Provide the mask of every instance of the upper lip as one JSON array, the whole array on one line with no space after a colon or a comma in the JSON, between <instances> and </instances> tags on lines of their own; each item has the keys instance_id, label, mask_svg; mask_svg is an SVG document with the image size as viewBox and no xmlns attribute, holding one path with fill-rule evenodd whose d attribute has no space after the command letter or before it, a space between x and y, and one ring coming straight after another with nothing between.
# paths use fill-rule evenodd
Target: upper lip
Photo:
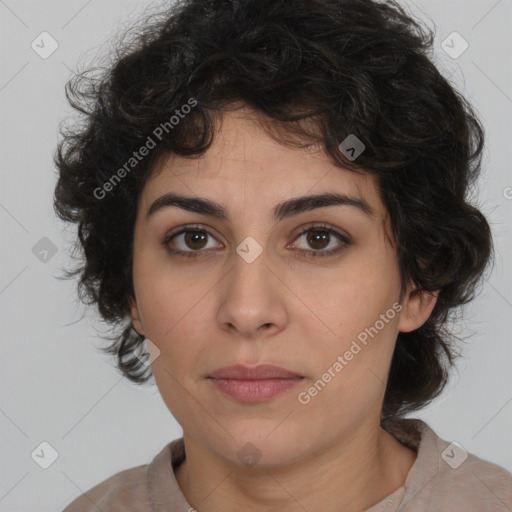
<instances>
[{"instance_id":1,"label":"upper lip","mask_svg":"<svg viewBox=\"0 0 512 512\"><path fill-rule=\"evenodd\" d=\"M281 367L269 364L264 364L253 367L249 367L238 364L236 365L228 366L216 370L209 375L209 378L224 379L256 380L261 379L284 378L300 378L303 376L285 369Z\"/></svg>"}]
</instances>

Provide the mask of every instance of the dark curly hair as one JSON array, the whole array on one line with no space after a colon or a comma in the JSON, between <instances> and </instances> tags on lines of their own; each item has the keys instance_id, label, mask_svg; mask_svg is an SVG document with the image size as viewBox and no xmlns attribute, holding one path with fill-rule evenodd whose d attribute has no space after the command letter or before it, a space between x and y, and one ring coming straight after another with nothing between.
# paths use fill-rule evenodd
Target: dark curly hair
<instances>
[{"instance_id":1,"label":"dark curly hair","mask_svg":"<svg viewBox=\"0 0 512 512\"><path fill-rule=\"evenodd\" d=\"M131 381L144 384L152 375L151 368L143 365L135 355L144 338L131 327L128 302L135 296L132 279L132 243L138 196L160 158L171 153L192 158L205 152L212 143L217 119L225 112L246 104L265 116L269 134L283 145L299 148L321 146L337 165L355 172L368 172L376 177L381 199L388 210L394 235L402 285L401 300L409 283L428 293L439 291L437 302L428 320L419 329L398 335L384 400L383 418L400 416L424 406L442 392L455 359L455 334L447 327L457 308L471 301L494 252L489 223L468 198L480 172L485 133L471 105L441 74L429 57L435 34L394 1L347 0L183 0L144 17L143 21L125 32L107 65L80 72L66 84L66 98L84 121L59 130L61 137L53 158L59 173L53 205L59 218L77 224L80 264L66 274L79 277L78 294L83 303L96 304L102 318L112 327L111 346L101 348L117 358L118 369ZM357 161L348 159L338 146L351 133L366 145ZM130 160L150 139L159 141L145 159ZM178 123L169 120L179 115Z\"/></svg>"}]
</instances>

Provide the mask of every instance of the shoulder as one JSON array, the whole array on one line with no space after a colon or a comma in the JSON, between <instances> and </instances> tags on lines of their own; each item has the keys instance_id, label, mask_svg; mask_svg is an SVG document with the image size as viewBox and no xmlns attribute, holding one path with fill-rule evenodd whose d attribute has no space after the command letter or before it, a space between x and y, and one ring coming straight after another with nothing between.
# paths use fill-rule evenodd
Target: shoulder
<instances>
[{"instance_id":1,"label":"shoulder","mask_svg":"<svg viewBox=\"0 0 512 512\"><path fill-rule=\"evenodd\" d=\"M147 478L147 471L148 465L141 465L117 473L95 486L79 496L66 507L62 512L96 512L99 510L106 512L128 511L147 512L151 512L150 498L148 493Z\"/></svg>"},{"instance_id":2,"label":"shoulder","mask_svg":"<svg viewBox=\"0 0 512 512\"><path fill-rule=\"evenodd\" d=\"M172 506L177 503L186 504L186 500L182 494L175 479L174 470L185 458L183 438L178 438L164 446L149 464L142 465L121 471L93 487L79 496L66 507L63 512L126 512L153 512L153 504L159 505L164 502Z\"/></svg>"},{"instance_id":3,"label":"shoulder","mask_svg":"<svg viewBox=\"0 0 512 512\"><path fill-rule=\"evenodd\" d=\"M450 500L450 505L464 505L466 510L485 511L512 511L512 474L502 467L465 451L460 445L441 440L439 465L440 469L437 477L440 493L448 492L453 496Z\"/></svg>"},{"instance_id":4,"label":"shoulder","mask_svg":"<svg viewBox=\"0 0 512 512\"><path fill-rule=\"evenodd\" d=\"M457 442L450 442L440 437L427 423L417 419L394 419L386 423L386 429L404 444L417 451L417 458L409 473L403 488L403 497L400 504L418 512L428 512L442 510L463 510L467 512L485 512L512 511L512 474L504 468L470 453Z\"/></svg>"}]
</instances>

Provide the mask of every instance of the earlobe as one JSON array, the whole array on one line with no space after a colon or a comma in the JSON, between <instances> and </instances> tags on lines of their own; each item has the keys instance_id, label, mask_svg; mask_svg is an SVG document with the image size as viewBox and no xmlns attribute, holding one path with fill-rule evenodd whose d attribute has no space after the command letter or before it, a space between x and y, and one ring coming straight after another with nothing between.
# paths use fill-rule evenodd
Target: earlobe
<instances>
[{"instance_id":1,"label":"earlobe","mask_svg":"<svg viewBox=\"0 0 512 512\"><path fill-rule=\"evenodd\" d=\"M410 332L415 330L422 326L428 319L437 301L439 290L432 292L413 290L405 301L403 311L400 318L398 329L401 332Z\"/></svg>"},{"instance_id":2,"label":"earlobe","mask_svg":"<svg viewBox=\"0 0 512 512\"><path fill-rule=\"evenodd\" d=\"M135 298L130 298L130 315L133 328L137 331L137 333L143 336L145 335L140 315L139 309L136 302Z\"/></svg>"}]
</instances>

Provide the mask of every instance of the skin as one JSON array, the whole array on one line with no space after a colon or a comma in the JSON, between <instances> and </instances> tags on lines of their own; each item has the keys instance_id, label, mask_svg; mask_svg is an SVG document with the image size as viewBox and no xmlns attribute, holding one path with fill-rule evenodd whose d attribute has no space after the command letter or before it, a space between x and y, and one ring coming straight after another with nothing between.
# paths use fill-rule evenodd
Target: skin
<instances>
[{"instance_id":1,"label":"skin","mask_svg":"<svg viewBox=\"0 0 512 512\"><path fill-rule=\"evenodd\" d=\"M165 404L182 427L187 459L176 471L177 482L189 503L200 512L227 511L332 511L359 512L374 505L402 486L417 456L379 426L385 386L397 333L415 330L428 319L438 295L417 294L410 286L401 309L308 404L299 403L298 394L309 389L349 348L358 335L399 302L400 282L396 252L390 242L391 226L373 176L340 169L325 153L286 147L275 142L261 127L256 113L246 108L225 114L213 144L203 157L194 160L170 155L148 180L140 196L134 235L133 275L135 295L130 312L134 328L157 346L161 354L152 362L154 377ZM239 402L223 395L205 378L215 369L237 363L251 366L262 363L276 364L305 377L297 386L266 402L251 404ZM364 199L376 211L373 218L350 206L327 206L275 222L271 216L275 204L293 197L336 191ZM231 214L228 221L174 207L166 207L147 217L147 212L155 200L167 192L207 198L221 204ZM338 254L313 259L310 255L344 245L333 234L324 242L308 241L308 234L300 235L307 223L329 224L351 240ZM191 252L198 246L204 257L190 258L171 255L162 242L172 229L197 224L211 235L192 244L182 234L169 243L174 249ZM264 250L251 264L237 254L236 247L250 235ZM261 457L253 467L243 463L236 455L249 442L256 447Z\"/></svg>"}]
</instances>

